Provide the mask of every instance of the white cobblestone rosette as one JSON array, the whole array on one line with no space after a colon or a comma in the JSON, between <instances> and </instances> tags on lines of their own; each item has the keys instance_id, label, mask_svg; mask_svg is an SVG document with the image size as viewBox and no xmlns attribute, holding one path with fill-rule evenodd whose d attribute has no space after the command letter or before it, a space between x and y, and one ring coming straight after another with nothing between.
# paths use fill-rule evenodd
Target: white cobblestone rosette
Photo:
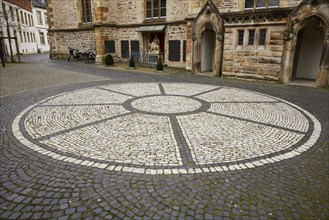
<instances>
[{"instance_id":1,"label":"white cobblestone rosette","mask_svg":"<svg viewBox=\"0 0 329 220\"><path fill-rule=\"evenodd\" d=\"M154 174L179 174L226 171L251 168L288 159L297 156L311 148L319 138L321 131L321 124L313 115L293 104L277 98L245 90L212 85L179 83L129 83L125 84L114 84L79 90L51 97L28 108L19 114L12 123L12 130L16 138L24 145L42 154L61 161L110 170L139 173Z\"/></svg>"}]
</instances>

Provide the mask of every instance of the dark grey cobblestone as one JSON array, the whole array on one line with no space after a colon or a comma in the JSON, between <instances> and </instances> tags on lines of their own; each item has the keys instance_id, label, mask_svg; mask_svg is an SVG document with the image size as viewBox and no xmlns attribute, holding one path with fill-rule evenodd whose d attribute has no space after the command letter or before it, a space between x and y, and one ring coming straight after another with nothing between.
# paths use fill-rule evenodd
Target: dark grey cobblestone
<instances>
[{"instance_id":1,"label":"dark grey cobblestone","mask_svg":"<svg viewBox=\"0 0 329 220\"><path fill-rule=\"evenodd\" d=\"M77 72L82 79L75 81L69 81L67 85L58 84L54 87L45 81L44 88L38 84L31 90L6 96L0 98L0 130L0 171L1 175L0 194L0 219L116 219L261 219L329 219L329 139L328 135L329 107L329 90L275 84L260 82L250 82L179 74L157 75L125 72L81 63L69 63L62 61L41 61L40 65L31 60L32 64L24 64L26 68L44 68L50 71L67 73ZM43 156L21 144L11 133L11 125L14 118L25 108L48 97L77 89L113 83L124 83L126 82L194 82L247 89L281 98L297 105L313 114L322 124L322 133L318 142L310 149L297 157L251 169L188 175L151 175L110 171L62 162ZM100 77L104 81L92 82L96 77ZM15 72L15 68L8 70Z\"/></svg>"}]
</instances>

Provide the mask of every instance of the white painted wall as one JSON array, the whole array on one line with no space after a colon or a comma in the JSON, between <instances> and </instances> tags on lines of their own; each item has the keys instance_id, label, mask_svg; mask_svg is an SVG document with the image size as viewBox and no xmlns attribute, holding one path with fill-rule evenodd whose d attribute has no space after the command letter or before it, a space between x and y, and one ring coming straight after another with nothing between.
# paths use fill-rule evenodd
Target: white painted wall
<instances>
[{"instance_id":1,"label":"white painted wall","mask_svg":"<svg viewBox=\"0 0 329 220\"><path fill-rule=\"evenodd\" d=\"M210 30L206 30L205 32L204 30L202 37L202 41L201 68L201 72L203 72L212 71L213 69L214 54L215 48L215 36L216 38L215 32Z\"/></svg>"},{"instance_id":2,"label":"white painted wall","mask_svg":"<svg viewBox=\"0 0 329 220\"><path fill-rule=\"evenodd\" d=\"M46 52L50 50L48 38L48 25L46 21L47 19L46 15L47 13L46 9L33 7L32 12L30 12L15 5L4 1L5 5L5 9L8 14L9 18L10 34L13 38L14 34L14 31L16 31L18 42L19 52L22 54L37 53L39 48L42 52ZM2 36L7 37L6 23L3 14L2 6L0 4L0 31L2 31ZM5 44L5 52L9 57L10 53L10 49L9 40L4 40ZM16 45L14 40L12 40L11 43L13 54L16 55L17 51ZM42 20L42 24L38 24L37 15L37 11L41 11ZM40 33L44 33L44 44L41 44L40 39ZM13 20L10 11L10 6L13 10ZM18 21L17 14L17 9L19 14L19 19ZM27 23L25 20L25 15L28 21ZM21 16L21 15L23 15L23 21Z\"/></svg>"},{"instance_id":3,"label":"white painted wall","mask_svg":"<svg viewBox=\"0 0 329 220\"><path fill-rule=\"evenodd\" d=\"M36 37L36 41L37 47L42 52L46 52L50 51L50 47L48 39L48 31L47 16L46 18L47 13L46 9L41 8L33 7L32 12L33 10L33 17L35 29L34 32ZM43 33L44 37L44 44L41 43L40 37L40 33ZM39 24L38 19L38 12L42 13L41 14L41 24Z\"/></svg>"},{"instance_id":4,"label":"white painted wall","mask_svg":"<svg viewBox=\"0 0 329 220\"><path fill-rule=\"evenodd\" d=\"M306 28L305 27L302 37L301 45L300 49L298 62L296 74L296 78L309 79L316 79L319 68L320 61L323 48L324 33L322 28L317 28L314 26L310 26Z\"/></svg>"},{"instance_id":5,"label":"white painted wall","mask_svg":"<svg viewBox=\"0 0 329 220\"><path fill-rule=\"evenodd\" d=\"M18 42L19 52L24 54L31 53L36 53L37 51L36 43L33 39L34 29L32 21L32 13L13 4L9 3L5 1L5 9L8 14L9 20L10 33L11 37L14 37L14 31L16 31ZM4 18L3 13L2 7L0 4L0 10L1 14L0 19L0 24L3 38L4 37L8 37L6 22ZM10 49L9 40L4 40L5 44L5 53L10 56ZM13 54L16 55L17 51L16 45L14 40L12 40L11 43ZM24 32L26 36L29 33L30 40L24 38ZM24 23L22 22L21 13L23 14ZM27 20L32 22L25 22L25 15ZM12 17L10 7L12 8L13 15ZM17 14L17 10L19 14L19 19L18 21ZM32 39L30 38L32 33ZM22 34L22 39L21 36L21 32Z\"/></svg>"}]
</instances>

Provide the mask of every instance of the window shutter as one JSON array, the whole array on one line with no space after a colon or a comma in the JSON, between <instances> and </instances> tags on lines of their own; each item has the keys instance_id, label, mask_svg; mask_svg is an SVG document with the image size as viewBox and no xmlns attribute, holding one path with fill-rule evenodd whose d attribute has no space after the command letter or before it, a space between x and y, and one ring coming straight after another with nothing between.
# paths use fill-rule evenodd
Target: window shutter
<instances>
[{"instance_id":1,"label":"window shutter","mask_svg":"<svg viewBox=\"0 0 329 220\"><path fill-rule=\"evenodd\" d=\"M122 41L121 42L121 57L124 58L129 58L129 41L125 40L124 40Z\"/></svg>"},{"instance_id":2,"label":"window shutter","mask_svg":"<svg viewBox=\"0 0 329 220\"><path fill-rule=\"evenodd\" d=\"M169 61L180 61L180 41L178 40L173 40L169 41Z\"/></svg>"},{"instance_id":3,"label":"window shutter","mask_svg":"<svg viewBox=\"0 0 329 220\"><path fill-rule=\"evenodd\" d=\"M108 53L115 53L115 41L113 40L108 40L110 41L105 41L105 52Z\"/></svg>"}]
</instances>

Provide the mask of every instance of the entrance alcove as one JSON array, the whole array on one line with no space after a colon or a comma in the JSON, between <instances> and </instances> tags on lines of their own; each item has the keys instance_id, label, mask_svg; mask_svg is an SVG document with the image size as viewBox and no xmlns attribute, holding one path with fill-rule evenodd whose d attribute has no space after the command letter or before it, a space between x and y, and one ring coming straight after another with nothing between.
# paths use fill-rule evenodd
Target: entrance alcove
<instances>
[{"instance_id":1,"label":"entrance alcove","mask_svg":"<svg viewBox=\"0 0 329 220\"><path fill-rule=\"evenodd\" d=\"M224 26L223 21L217 8L211 0L208 0L203 7L193 22L193 28L192 39L193 43L192 50L192 72L195 74L202 74L206 73L208 76L208 73L213 76L221 76L222 70L223 51L224 33Z\"/></svg>"},{"instance_id":2,"label":"entrance alcove","mask_svg":"<svg viewBox=\"0 0 329 220\"><path fill-rule=\"evenodd\" d=\"M284 36L284 48L282 60L281 71L279 76L279 80L284 83L293 83L309 85L311 84L309 82L318 87L323 87L328 86L329 80L329 5L328 1L322 0L304 0L290 13ZM307 80L306 84L304 81L300 82L299 79Z\"/></svg>"},{"instance_id":3,"label":"entrance alcove","mask_svg":"<svg viewBox=\"0 0 329 220\"><path fill-rule=\"evenodd\" d=\"M297 39L296 49L295 53L293 71L292 76L292 80L299 79L316 80L320 65L323 48L324 34L324 30L319 20L315 17L311 17L304 21L304 27L298 32Z\"/></svg>"},{"instance_id":4,"label":"entrance alcove","mask_svg":"<svg viewBox=\"0 0 329 220\"><path fill-rule=\"evenodd\" d=\"M212 72L213 70L214 57L215 53L216 41L216 34L214 30L213 29L213 25L209 23L210 24L207 24L206 28L202 35L202 39L201 64L201 72Z\"/></svg>"}]
</instances>

